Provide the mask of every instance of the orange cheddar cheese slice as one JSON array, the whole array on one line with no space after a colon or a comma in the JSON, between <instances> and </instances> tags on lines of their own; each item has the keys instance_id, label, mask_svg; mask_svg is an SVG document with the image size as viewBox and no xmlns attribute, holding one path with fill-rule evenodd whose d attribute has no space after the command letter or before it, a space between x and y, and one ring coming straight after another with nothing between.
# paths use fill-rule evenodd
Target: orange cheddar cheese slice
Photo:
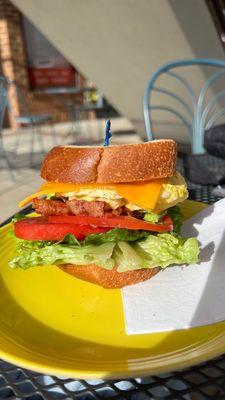
<instances>
[{"instance_id":1,"label":"orange cheddar cheese slice","mask_svg":"<svg viewBox=\"0 0 225 400\"><path fill-rule=\"evenodd\" d=\"M162 184L166 182L166 179L157 179L159 180L150 181L142 183L132 183L110 184L99 184L94 183L84 184L57 183L51 182L47 182L40 187L39 191L25 198L25 199L18 204L22 207L33 200L35 198L52 193L59 193L61 194L71 192L76 192L82 189L89 189L91 188L113 190L117 192L120 196L124 198L128 201L144 209L153 210L155 206L161 190Z\"/></svg>"}]
</instances>

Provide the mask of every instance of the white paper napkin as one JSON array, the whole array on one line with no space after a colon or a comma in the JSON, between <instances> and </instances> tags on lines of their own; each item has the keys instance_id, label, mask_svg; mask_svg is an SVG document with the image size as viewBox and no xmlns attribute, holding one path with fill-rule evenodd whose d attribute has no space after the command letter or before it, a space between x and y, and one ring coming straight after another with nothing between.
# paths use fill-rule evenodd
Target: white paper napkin
<instances>
[{"instance_id":1,"label":"white paper napkin","mask_svg":"<svg viewBox=\"0 0 225 400\"><path fill-rule=\"evenodd\" d=\"M189 220L184 223L182 234L186 237L193 236L197 237L201 247L200 258L201 262L197 265L185 266L181 267L177 266L165 269L148 281L132 286L123 288L122 294L125 318L126 334L135 334L168 331L206 325L225 320L225 199L224 199L205 209Z\"/></svg>"}]
</instances>

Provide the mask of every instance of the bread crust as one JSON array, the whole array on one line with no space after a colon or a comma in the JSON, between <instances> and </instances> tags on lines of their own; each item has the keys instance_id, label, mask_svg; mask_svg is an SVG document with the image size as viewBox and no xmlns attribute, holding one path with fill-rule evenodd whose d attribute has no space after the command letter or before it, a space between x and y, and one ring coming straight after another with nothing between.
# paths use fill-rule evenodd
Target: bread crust
<instances>
[{"instance_id":1,"label":"bread crust","mask_svg":"<svg viewBox=\"0 0 225 400\"><path fill-rule=\"evenodd\" d=\"M138 144L112 146L106 147L90 147L68 146L58 146L53 148L47 155L42 165L41 174L42 178L48 181L54 182L75 183L115 183L145 181L150 180L170 177L174 175L176 169L177 147L176 143L172 140L155 140L155 141Z\"/></svg>"},{"instance_id":2,"label":"bread crust","mask_svg":"<svg viewBox=\"0 0 225 400\"><path fill-rule=\"evenodd\" d=\"M160 268L134 270L120 273L115 269L118 267L114 267L111 271L92 264L88 265L83 265L65 264L63 265L58 265L59 268L75 277L101 286L107 289L112 289L121 288L125 286L132 285L149 279L157 273L159 272Z\"/></svg>"},{"instance_id":3,"label":"bread crust","mask_svg":"<svg viewBox=\"0 0 225 400\"><path fill-rule=\"evenodd\" d=\"M42 163L41 176L46 180L52 182L78 183L89 182L95 182L97 178L97 167L100 161L101 157L102 149L94 147L93 148L87 147L69 147L57 146L50 150L50 151L45 158L43 164Z\"/></svg>"}]
</instances>

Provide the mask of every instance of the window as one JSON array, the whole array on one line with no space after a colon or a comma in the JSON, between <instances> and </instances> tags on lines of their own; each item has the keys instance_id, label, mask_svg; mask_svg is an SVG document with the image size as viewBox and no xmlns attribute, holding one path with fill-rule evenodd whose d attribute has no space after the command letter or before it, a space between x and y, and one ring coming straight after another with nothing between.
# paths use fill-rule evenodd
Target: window
<instances>
[{"instance_id":1,"label":"window","mask_svg":"<svg viewBox=\"0 0 225 400\"><path fill-rule=\"evenodd\" d=\"M28 65L28 71L31 89L41 89L53 87L67 87L74 86L76 82L75 83L76 72L74 68L46 38L29 20L24 17L23 22Z\"/></svg>"}]
</instances>

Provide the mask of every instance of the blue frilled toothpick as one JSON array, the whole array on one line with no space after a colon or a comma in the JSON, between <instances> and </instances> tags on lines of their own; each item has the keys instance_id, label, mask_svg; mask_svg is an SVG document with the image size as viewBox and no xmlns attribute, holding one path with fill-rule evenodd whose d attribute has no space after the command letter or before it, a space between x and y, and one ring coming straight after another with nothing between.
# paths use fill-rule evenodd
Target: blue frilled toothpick
<instances>
[{"instance_id":1,"label":"blue frilled toothpick","mask_svg":"<svg viewBox=\"0 0 225 400\"><path fill-rule=\"evenodd\" d=\"M111 128L111 124L110 120L107 120L106 125L105 133L104 146L109 146L110 139L112 136L110 128Z\"/></svg>"}]
</instances>

